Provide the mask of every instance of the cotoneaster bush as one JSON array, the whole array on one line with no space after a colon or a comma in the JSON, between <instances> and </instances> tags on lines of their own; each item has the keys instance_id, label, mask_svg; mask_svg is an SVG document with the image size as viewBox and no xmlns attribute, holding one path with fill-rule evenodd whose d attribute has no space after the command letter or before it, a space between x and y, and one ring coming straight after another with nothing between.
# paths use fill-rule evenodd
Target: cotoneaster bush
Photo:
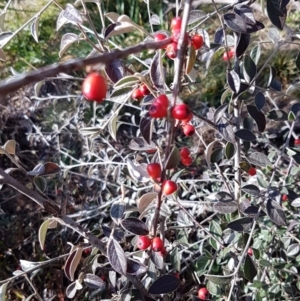
<instances>
[{"instance_id":1,"label":"cotoneaster bush","mask_svg":"<svg viewBox=\"0 0 300 301\"><path fill-rule=\"evenodd\" d=\"M58 54L63 57L68 49L89 45L91 49L89 57L111 53L116 56L100 65L87 66L83 78L60 72L58 78L74 82L74 95L64 91L58 96L39 97L40 82L35 85L35 94L32 98L36 111L44 100L55 116L59 106L70 104L62 112L50 135L42 122L28 129L28 138L37 145L52 146L49 158L30 167L19 164L22 155L11 132L1 147L1 156L6 155L12 164L0 169L5 186L13 187L36 202L46 212L34 241L39 249L40 258L22 258L18 264L22 272L15 271L13 278L1 281L2 295L11 293L18 283L14 280L24 272L31 288L24 288L24 294L42 300L42 294L51 293L40 280L35 290L34 273L47 273L45 265L64 271L65 286L56 292L63 298L78 300L218 300L295 300L299 294L299 223L298 219L299 195L299 136L297 130L300 102L296 95L299 87L297 81L282 85L272 62L278 52L299 38L296 31L288 35L283 31L288 2L280 3L275 0L267 0L268 21L261 19L247 3L224 5L217 10L213 4L208 13L195 6L191 12L188 5L176 9L177 15L152 15L150 1L147 12L150 24L137 24L137 20L106 10L101 3L97 6L101 31L96 31L84 2L67 4L58 15L57 29L61 31L65 24L74 26L74 32L63 34ZM227 84L214 93L219 94L218 105L209 107L189 96L202 85L212 61L217 59L224 67L217 75ZM131 41L130 34L144 37L143 44L132 53L120 57L114 50L123 48L121 41L125 36L127 46ZM274 51L265 61L260 60L265 43L272 44ZM46 252L54 243L60 244L61 255ZM254 37L263 32L269 41L256 42ZM274 133L280 133L281 143L273 144ZM298 52L293 62L300 71L300 56ZM285 105L280 108L277 103L279 98L287 99ZM214 30L206 31L213 22L219 25ZM80 144L80 151L75 151L73 140ZM17 171L23 174L16 183ZM0 82L0 90L8 85ZM84 64L74 64L73 70ZM38 34L33 25L32 35ZM2 48L6 42L0 39ZM285 129L284 135L279 129Z\"/></svg>"}]
</instances>

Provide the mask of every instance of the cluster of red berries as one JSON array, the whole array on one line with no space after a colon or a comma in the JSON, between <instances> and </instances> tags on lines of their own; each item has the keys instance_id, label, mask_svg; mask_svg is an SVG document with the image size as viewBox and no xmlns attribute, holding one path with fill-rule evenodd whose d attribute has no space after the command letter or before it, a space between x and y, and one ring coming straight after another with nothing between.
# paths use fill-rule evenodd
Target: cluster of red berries
<instances>
[{"instance_id":1,"label":"cluster of red berries","mask_svg":"<svg viewBox=\"0 0 300 301\"><path fill-rule=\"evenodd\" d=\"M172 19L170 27L171 27L172 37L172 42L163 48L165 48L167 57L171 59L175 59L177 55L177 45L180 34L182 24L182 20L181 17L177 17ZM190 42L191 44L195 49L196 50L200 49L203 45L203 38L201 35L195 34L189 36L188 33L185 33L184 41L185 43L189 43ZM166 34L160 33L156 33L154 37L156 42L157 41L161 41L167 38Z\"/></svg>"},{"instance_id":2,"label":"cluster of red berries","mask_svg":"<svg viewBox=\"0 0 300 301\"><path fill-rule=\"evenodd\" d=\"M162 169L161 171L161 167L159 163L151 163L147 165L147 170L148 174L151 178L156 180L160 180ZM162 193L165 195L169 195L175 192L178 188L177 184L173 181L169 180L165 180L162 184Z\"/></svg>"},{"instance_id":3,"label":"cluster of red berries","mask_svg":"<svg viewBox=\"0 0 300 301\"><path fill-rule=\"evenodd\" d=\"M190 152L188 148L186 147L182 147L180 151L180 155L181 163L186 166L190 166L192 163L192 158L190 156Z\"/></svg>"},{"instance_id":4,"label":"cluster of red berries","mask_svg":"<svg viewBox=\"0 0 300 301\"><path fill-rule=\"evenodd\" d=\"M193 115L189 108L186 104L182 103L182 104L175 105L171 110L171 116L175 119L179 121L181 121L183 132L186 136L192 136L195 132L195 128L190 124L187 123L192 119ZM162 94L153 100L153 102L149 109L149 113L150 117L155 118L163 118L167 117L168 113L169 100L165 94Z\"/></svg>"},{"instance_id":5,"label":"cluster of red berries","mask_svg":"<svg viewBox=\"0 0 300 301\"><path fill-rule=\"evenodd\" d=\"M193 115L189 108L186 104L179 104L174 107L171 112L173 118L177 120L181 121L181 123L182 129L184 134L189 137L195 134L195 129L193 125L189 124L190 121L193 117Z\"/></svg>"},{"instance_id":6,"label":"cluster of red berries","mask_svg":"<svg viewBox=\"0 0 300 301\"><path fill-rule=\"evenodd\" d=\"M166 254L166 250L164 246L164 244L161 238L159 237L155 237L152 239L148 236L139 236L137 244L137 247L141 250L145 250L149 248L151 245L152 250L155 252L160 252L161 255L165 255Z\"/></svg>"},{"instance_id":7,"label":"cluster of red berries","mask_svg":"<svg viewBox=\"0 0 300 301\"><path fill-rule=\"evenodd\" d=\"M148 88L145 84L142 84L139 88L135 89L132 94L132 98L138 101L141 101L142 100L144 96L146 96L150 94L150 92Z\"/></svg>"},{"instance_id":8,"label":"cluster of red berries","mask_svg":"<svg viewBox=\"0 0 300 301\"><path fill-rule=\"evenodd\" d=\"M227 51L229 52L225 51L223 54L223 60L227 62L229 60L233 58L235 54L235 49L236 48L232 47Z\"/></svg>"},{"instance_id":9,"label":"cluster of red berries","mask_svg":"<svg viewBox=\"0 0 300 301\"><path fill-rule=\"evenodd\" d=\"M163 118L167 117L169 102L168 98L165 94L161 94L161 95L154 99L154 100L151 106L150 105L149 113L150 117L155 118Z\"/></svg>"}]
</instances>

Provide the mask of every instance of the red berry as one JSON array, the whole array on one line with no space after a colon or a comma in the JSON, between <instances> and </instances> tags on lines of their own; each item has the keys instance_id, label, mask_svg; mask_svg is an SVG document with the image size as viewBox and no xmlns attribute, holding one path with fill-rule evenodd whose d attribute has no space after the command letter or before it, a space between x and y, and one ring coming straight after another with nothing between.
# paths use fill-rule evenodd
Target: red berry
<instances>
[{"instance_id":1,"label":"red berry","mask_svg":"<svg viewBox=\"0 0 300 301\"><path fill-rule=\"evenodd\" d=\"M228 55L226 50L223 55L223 60L226 61L227 61L233 58L235 54L235 50L234 47L231 47L228 52Z\"/></svg>"},{"instance_id":2,"label":"red berry","mask_svg":"<svg viewBox=\"0 0 300 301\"><path fill-rule=\"evenodd\" d=\"M161 33L156 33L154 36L154 40L158 42L159 41L161 41L167 38L167 36L165 34ZM163 49L167 47L165 46L164 46L160 48L162 48Z\"/></svg>"},{"instance_id":3,"label":"red berry","mask_svg":"<svg viewBox=\"0 0 300 301\"><path fill-rule=\"evenodd\" d=\"M176 30L180 30L182 25L182 18L180 17L175 17L177 18L173 18L171 21L171 26L170 24L171 30L172 32Z\"/></svg>"},{"instance_id":4,"label":"red berry","mask_svg":"<svg viewBox=\"0 0 300 301\"><path fill-rule=\"evenodd\" d=\"M200 288L198 291L198 295L199 299L203 300L207 300L209 295L209 290L208 292L207 288L203 287L204 288Z\"/></svg>"},{"instance_id":5,"label":"red berry","mask_svg":"<svg viewBox=\"0 0 300 301\"><path fill-rule=\"evenodd\" d=\"M295 139L294 144L296 145L300 145L300 139Z\"/></svg>"},{"instance_id":6,"label":"red berry","mask_svg":"<svg viewBox=\"0 0 300 301\"><path fill-rule=\"evenodd\" d=\"M182 164L186 166L190 166L192 163L192 158L191 157L187 157L185 158L181 158L181 160Z\"/></svg>"},{"instance_id":7,"label":"red berry","mask_svg":"<svg viewBox=\"0 0 300 301\"><path fill-rule=\"evenodd\" d=\"M166 106L162 106L161 104L154 102L150 107L149 111L149 115L153 118L163 118L167 116L167 108Z\"/></svg>"},{"instance_id":8,"label":"red berry","mask_svg":"<svg viewBox=\"0 0 300 301\"><path fill-rule=\"evenodd\" d=\"M253 254L253 252L252 248L250 248L247 250L247 254L250 256L254 255Z\"/></svg>"},{"instance_id":9,"label":"red berry","mask_svg":"<svg viewBox=\"0 0 300 301\"><path fill-rule=\"evenodd\" d=\"M153 237L152 244L152 250L155 252L161 252L164 248L164 244L160 237L155 237L154 239Z\"/></svg>"},{"instance_id":10,"label":"red berry","mask_svg":"<svg viewBox=\"0 0 300 301\"><path fill-rule=\"evenodd\" d=\"M161 176L161 167L159 163L152 163L147 165L147 171L150 177L153 178L157 178Z\"/></svg>"},{"instance_id":11,"label":"red berry","mask_svg":"<svg viewBox=\"0 0 300 301\"><path fill-rule=\"evenodd\" d=\"M183 132L186 136L190 136L194 135L195 131L194 125L193 127L191 124L187 124L183 126Z\"/></svg>"},{"instance_id":12,"label":"red berry","mask_svg":"<svg viewBox=\"0 0 300 301\"><path fill-rule=\"evenodd\" d=\"M173 42L177 44L180 36L180 31L181 31L179 28L178 30L174 30L172 36L172 38ZM189 40L189 36L187 32L186 31L184 38L184 43L187 44Z\"/></svg>"},{"instance_id":13,"label":"red berry","mask_svg":"<svg viewBox=\"0 0 300 301\"><path fill-rule=\"evenodd\" d=\"M145 84L142 84L139 89L140 89L141 92L143 96L149 95L150 93L149 89L148 88Z\"/></svg>"},{"instance_id":14,"label":"red berry","mask_svg":"<svg viewBox=\"0 0 300 301\"><path fill-rule=\"evenodd\" d=\"M283 202L288 201L288 196L285 194L282 195L282 200Z\"/></svg>"},{"instance_id":15,"label":"red berry","mask_svg":"<svg viewBox=\"0 0 300 301\"><path fill-rule=\"evenodd\" d=\"M105 283L107 279L105 275L101 275L100 277Z\"/></svg>"},{"instance_id":16,"label":"red berry","mask_svg":"<svg viewBox=\"0 0 300 301\"><path fill-rule=\"evenodd\" d=\"M90 248L88 248L84 250L83 249L83 253L87 255L91 253L92 249L91 246Z\"/></svg>"},{"instance_id":17,"label":"red berry","mask_svg":"<svg viewBox=\"0 0 300 301\"><path fill-rule=\"evenodd\" d=\"M167 254L167 252L165 248L164 248L158 253L162 256L168 255Z\"/></svg>"},{"instance_id":18,"label":"red berry","mask_svg":"<svg viewBox=\"0 0 300 301\"><path fill-rule=\"evenodd\" d=\"M132 94L132 98L138 101L142 100L143 98L143 94L140 88L139 88L135 90L134 90Z\"/></svg>"},{"instance_id":19,"label":"red berry","mask_svg":"<svg viewBox=\"0 0 300 301\"><path fill-rule=\"evenodd\" d=\"M191 111L187 119L182 120L182 124L187 124L190 120L191 122L191 120L193 117L193 115Z\"/></svg>"},{"instance_id":20,"label":"red berry","mask_svg":"<svg viewBox=\"0 0 300 301\"><path fill-rule=\"evenodd\" d=\"M137 247L141 250L144 250L148 248L151 244L151 239L147 236L140 236L137 243Z\"/></svg>"},{"instance_id":21,"label":"red berry","mask_svg":"<svg viewBox=\"0 0 300 301\"><path fill-rule=\"evenodd\" d=\"M157 97L154 101L155 103L160 104L163 106L167 107L169 106L169 102L168 98L165 94L161 94L161 95Z\"/></svg>"},{"instance_id":22,"label":"red berry","mask_svg":"<svg viewBox=\"0 0 300 301\"><path fill-rule=\"evenodd\" d=\"M180 120L184 120L188 118L189 118L191 112L190 111L189 107L185 104L179 104L174 106L171 111L171 114L174 119Z\"/></svg>"},{"instance_id":23,"label":"red berry","mask_svg":"<svg viewBox=\"0 0 300 301\"><path fill-rule=\"evenodd\" d=\"M167 57L169 57L171 59L175 59L177 55L177 43L171 42L173 43L168 44L166 48L166 53Z\"/></svg>"},{"instance_id":24,"label":"red berry","mask_svg":"<svg viewBox=\"0 0 300 301\"><path fill-rule=\"evenodd\" d=\"M176 190L177 192L177 184L173 181L169 180L165 180L162 185L162 190L163 194L168 195L169 195L175 192Z\"/></svg>"},{"instance_id":25,"label":"red berry","mask_svg":"<svg viewBox=\"0 0 300 301\"><path fill-rule=\"evenodd\" d=\"M196 50L200 49L203 45L203 37L201 35L195 34L196 35L192 35L191 38L191 42L194 47Z\"/></svg>"},{"instance_id":26,"label":"red berry","mask_svg":"<svg viewBox=\"0 0 300 301\"><path fill-rule=\"evenodd\" d=\"M180 279L180 274L177 272L173 274L176 278Z\"/></svg>"},{"instance_id":27,"label":"red berry","mask_svg":"<svg viewBox=\"0 0 300 301\"><path fill-rule=\"evenodd\" d=\"M252 176L256 175L256 169L253 167L251 167L248 172L249 175Z\"/></svg>"},{"instance_id":28,"label":"red berry","mask_svg":"<svg viewBox=\"0 0 300 301\"><path fill-rule=\"evenodd\" d=\"M186 158L190 156L190 151L187 147L183 147L182 149L181 147L180 154L181 158Z\"/></svg>"},{"instance_id":29,"label":"red berry","mask_svg":"<svg viewBox=\"0 0 300 301\"><path fill-rule=\"evenodd\" d=\"M92 101L103 102L106 96L107 89L107 85L105 79L101 74L94 72L88 75L83 82L82 87L82 93L85 98L90 101Z\"/></svg>"},{"instance_id":30,"label":"red berry","mask_svg":"<svg viewBox=\"0 0 300 301\"><path fill-rule=\"evenodd\" d=\"M158 150L154 149L150 149L146 151L148 154L152 154L156 152Z\"/></svg>"}]
</instances>

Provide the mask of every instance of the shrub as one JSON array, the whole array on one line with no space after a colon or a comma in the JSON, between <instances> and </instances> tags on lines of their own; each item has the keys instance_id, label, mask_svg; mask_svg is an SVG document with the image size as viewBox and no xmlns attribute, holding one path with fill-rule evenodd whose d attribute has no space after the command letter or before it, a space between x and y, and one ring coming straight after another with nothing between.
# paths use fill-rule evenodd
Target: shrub
<instances>
[{"instance_id":1,"label":"shrub","mask_svg":"<svg viewBox=\"0 0 300 301\"><path fill-rule=\"evenodd\" d=\"M46 299L57 293L61 298L124 300L193 300L210 298L214 300L291 300L299 296L299 224L298 220L299 194L299 139L296 133L300 109L298 81L281 83L272 62L287 44L293 49L293 39L298 39L297 31L284 32L288 1L267 0L268 21L260 21L248 4L240 3L219 7L213 2L214 11L191 10L187 0L182 11L178 6L176 19L169 18L167 27L159 15L151 14L150 1L148 12L150 27L139 24L127 16L104 11L104 6L96 3L102 28L101 34L97 32L83 1L76 7L68 3L58 16L57 30L69 22L75 31L62 35L59 54L62 58L70 47L91 46L89 57L38 70L9 82L0 82L2 94L31 81L40 81L35 86L32 111L42 110L51 114L52 123L23 116L20 125L26 127L28 140L40 148L38 153L43 162L36 157L25 165L22 161L22 145L17 145L18 126L13 131L6 128L0 154L8 158L0 169L4 191L11 187L32 200L45 212L44 221L39 220L38 232L31 241L39 242L39 256L20 258L13 276L0 282L2 296L18 284L15 279L28 274L23 280L31 286L23 288L24 295ZM193 92L205 83L205 76L216 59L223 66L215 77L223 77L226 84L216 105L201 103L201 94L195 101ZM96 84L88 103L80 92L83 79L71 72L86 66L87 73L96 71L101 80L99 98ZM58 80L73 83L66 89L59 89L56 95L43 95L42 88L52 74ZM261 32L266 33L274 49L265 61L261 60L265 42L252 42ZM66 282L57 289L45 266L50 266L52 272L63 267ZM133 34L145 36L144 42L125 49L118 43L124 35L128 44ZM0 46L4 46L13 35L8 32L0 34ZM205 44L197 49L190 39L201 35ZM300 56L297 52L294 59L294 66L300 71ZM205 31L204 26L218 22L219 27ZM42 157L41 148L52 151ZM35 280L40 273L46 281ZM155 40L158 34L163 34L166 38ZM283 98L285 102L280 108L278 101ZM33 25L31 33L38 34ZM135 94L142 87L143 93ZM205 150L202 156L199 146ZM206 135L209 129L214 134Z\"/></svg>"}]
</instances>

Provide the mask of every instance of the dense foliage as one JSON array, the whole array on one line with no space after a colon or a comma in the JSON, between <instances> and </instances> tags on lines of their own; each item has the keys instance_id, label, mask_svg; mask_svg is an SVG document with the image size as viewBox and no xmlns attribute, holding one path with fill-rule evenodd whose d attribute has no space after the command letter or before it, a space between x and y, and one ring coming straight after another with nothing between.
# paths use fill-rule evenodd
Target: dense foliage
<instances>
[{"instance_id":1,"label":"dense foliage","mask_svg":"<svg viewBox=\"0 0 300 301\"><path fill-rule=\"evenodd\" d=\"M3 100L1 117L0 178L1 224L0 265L0 300L34 299L43 300L204 300L297 300L300 295L299 178L300 151L299 124L300 107L299 78L300 73L299 30L293 23L299 14L299 4L287 1L267 0L264 8L258 3L246 2L224 5L215 4L199 5L194 1L182 1L182 5L157 1L126 1L50 2L26 22L29 27L28 36L24 25L9 31L3 16L9 12L9 1L0 18L0 59L18 70L25 66L11 63L16 56L26 56L27 65L42 65L61 60L60 64L20 76L13 68L13 81L17 84L27 77L34 85L8 94ZM99 61L91 66L84 58L66 66L70 57L88 57ZM56 29L45 26L45 22L53 23L52 4L55 8ZM9 81L1 81L0 92L9 90ZM50 50L51 56L44 56L43 49ZM52 57L54 46L58 53ZM49 19L41 22L46 13ZM268 18L261 13L265 8Z\"/></svg>"}]
</instances>

